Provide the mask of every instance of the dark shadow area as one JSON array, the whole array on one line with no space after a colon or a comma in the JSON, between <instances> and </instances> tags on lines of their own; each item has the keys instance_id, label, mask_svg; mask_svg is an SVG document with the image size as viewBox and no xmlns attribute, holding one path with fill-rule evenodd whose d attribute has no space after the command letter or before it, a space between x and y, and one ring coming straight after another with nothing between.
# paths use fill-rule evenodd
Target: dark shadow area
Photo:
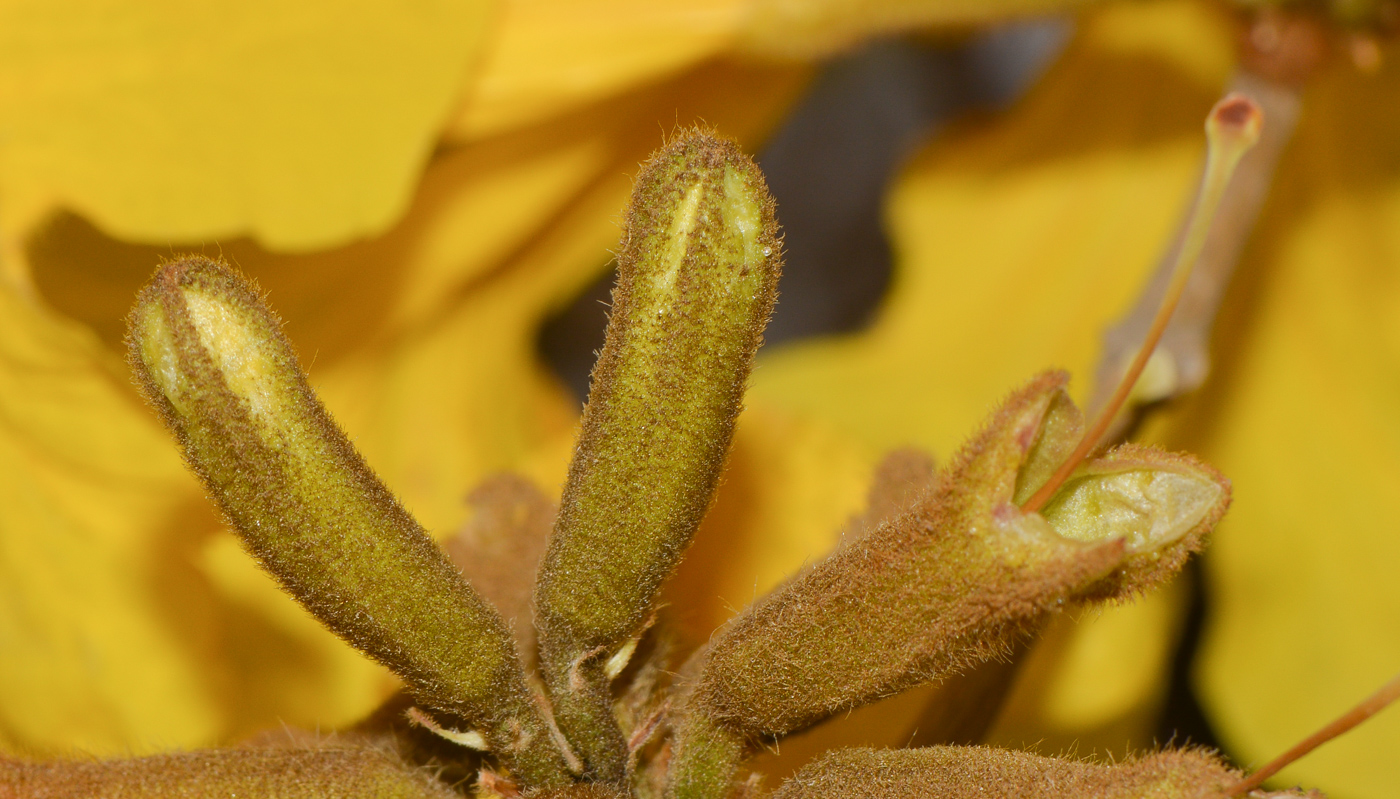
<instances>
[{"instance_id":1,"label":"dark shadow area","mask_svg":"<svg viewBox=\"0 0 1400 799\"><path fill-rule=\"evenodd\" d=\"M1168 693L1155 737L1162 744L1169 742L1179 746L1196 745L1221 749L1221 745L1192 688L1191 670L1202 640L1209 602L1208 592L1200 559L1195 557L1186 563L1182 574L1177 579L1185 581L1189 592L1186 614L1171 665Z\"/></svg>"},{"instance_id":2,"label":"dark shadow area","mask_svg":"<svg viewBox=\"0 0 1400 799\"><path fill-rule=\"evenodd\" d=\"M385 317L399 288L394 237L363 241L332 250L303 254L272 253L246 237L222 242L182 242L165 245L127 243L109 236L84 218L67 212L56 215L26 243L34 281L41 295L55 310L90 327L111 350L122 352L126 316L137 293L161 263L189 253L225 259L256 281L262 290L274 298L280 315L288 321L286 330L306 363L332 361L363 343Z\"/></svg>"}]
</instances>

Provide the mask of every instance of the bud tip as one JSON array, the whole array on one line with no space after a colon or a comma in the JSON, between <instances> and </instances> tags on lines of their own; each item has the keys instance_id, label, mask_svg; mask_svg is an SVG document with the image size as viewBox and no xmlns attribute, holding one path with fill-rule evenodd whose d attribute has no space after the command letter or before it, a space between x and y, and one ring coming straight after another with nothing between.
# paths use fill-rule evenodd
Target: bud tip
<instances>
[{"instance_id":1,"label":"bud tip","mask_svg":"<svg viewBox=\"0 0 1400 799\"><path fill-rule=\"evenodd\" d=\"M1263 113L1258 104L1248 96L1238 93L1232 93L1215 104L1207 118L1206 131L1212 142L1222 144L1233 141L1247 149L1258 141L1263 123Z\"/></svg>"}]
</instances>

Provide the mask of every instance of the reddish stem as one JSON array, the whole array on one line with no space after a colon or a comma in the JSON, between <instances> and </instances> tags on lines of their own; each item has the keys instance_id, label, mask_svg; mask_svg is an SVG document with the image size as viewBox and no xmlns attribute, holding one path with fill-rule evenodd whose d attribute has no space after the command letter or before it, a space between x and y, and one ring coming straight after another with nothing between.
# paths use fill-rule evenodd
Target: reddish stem
<instances>
[{"instance_id":1,"label":"reddish stem","mask_svg":"<svg viewBox=\"0 0 1400 799\"><path fill-rule=\"evenodd\" d=\"M1108 403L1072 453L1046 483L1020 507L1023 512L1036 512L1042 509L1078 466L1097 445L1130 394L1158 343L1185 288L1193 265L1198 260L1226 187L1240 159L1257 142L1262 122L1262 111L1254 101L1240 94L1231 94L1217 103L1207 117L1206 130L1209 146L1205 174L1169 286L1144 342Z\"/></svg>"},{"instance_id":2,"label":"reddish stem","mask_svg":"<svg viewBox=\"0 0 1400 799\"><path fill-rule=\"evenodd\" d=\"M1224 797L1239 797L1257 788L1267 779L1321 745L1345 733L1363 722L1400 697L1400 675L1397 675L1379 690L1358 705L1296 745L1280 756L1230 788L1224 793Z\"/></svg>"}]
</instances>

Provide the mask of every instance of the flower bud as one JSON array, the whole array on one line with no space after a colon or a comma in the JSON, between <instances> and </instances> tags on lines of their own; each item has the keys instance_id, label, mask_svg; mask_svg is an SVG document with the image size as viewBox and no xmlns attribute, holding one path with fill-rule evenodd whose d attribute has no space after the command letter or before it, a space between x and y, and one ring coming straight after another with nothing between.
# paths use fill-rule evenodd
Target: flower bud
<instances>
[{"instance_id":1,"label":"flower bud","mask_svg":"<svg viewBox=\"0 0 1400 799\"><path fill-rule=\"evenodd\" d=\"M528 780L562 785L565 770L528 690L511 636L500 616L463 579L432 540L369 469L314 395L278 322L246 281L218 262L193 256L164 265L143 291L129 318L129 359L142 388L178 438L186 458L256 558L291 595L334 632L402 677L421 704L483 729L493 750Z\"/></svg>"},{"instance_id":2,"label":"flower bud","mask_svg":"<svg viewBox=\"0 0 1400 799\"><path fill-rule=\"evenodd\" d=\"M983 747L935 747L895 750L848 749L831 752L804 768L777 790L772 799L906 799L913 796L946 799L1193 799L1219 796L1239 775L1205 750L1165 751L1117 764L1103 764ZM1270 796L1303 796L1288 791Z\"/></svg>"},{"instance_id":3,"label":"flower bud","mask_svg":"<svg viewBox=\"0 0 1400 799\"><path fill-rule=\"evenodd\" d=\"M1066 375L1050 372L1012 395L907 512L888 520L754 604L715 635L688 704L690 710L678 737L672 796L681 799L723 796L728 784L725 774L755 741L794 733L830 716L1008 653L1016 638L1036 631L1046 615L1077 599L1115 597L1146 588L1174 573L1228 505L1228 482L1196 461L1139 447L1087 464L1053 494L1045 514L1022 512L1017 501L1040 488L1081 438L1082 418L1063 391Z\"/></svg>"},{"instance_id":4,"label":"flower bud","mask_svg":"<svg viewBox=\"0 0 1400 799\"><path fill-rule=\"evenodd\" d=\"M820 563L752 606L716 635L692 701L698 713L749 741L796 732L827 717L930 680L940 679L966 665L1004 654L1016 636L1033 630L1040 615L1058 608L1078 591L1110 573L1122 560L1123 542L1113 540L1088 543L1062 538L1038 515L1020 513L1011 498L1027 454L1047 438L1072 438L1044 431L1048 411L1062 397L1063 374L1049 374L1010 397L981 434L968 443L915 506Z\"/></svg>"},{"instance_id":5,"label":"flower bud","mask_svg":"<svg viewBox=\"0 0 1400 799\"><path fill-rule=\"evenodd\" d=\"M79 760L26 763L0 758L0 784L15 790L16 797L140 797L146 799L219 799L230 797L249 799L452 799L459 795L433 779L430 772L409 767L378 749L341 747L300 749L285 748L263 749L252 748L188 752L110 761Z\"/></svg>"},{"instance_id":6,"label":"flower bud","mask_svg":"<svg viewBox=\"0 0 1400 799\"><path fill-rule=\"evenodd\" d=\"M775 300L781 255L772 203L759 170L734 144L699 133L687 133L660 150L639 173L627 217L606 341L594 371L580 438L535 592L542 661L561 729L576 747L594 777L614 782L625 770L625 743L612 718L604 664L639 631L650 615L659 588L678 563L708 507L728 451L752 359Z\"/></svg>"}]
</instances>

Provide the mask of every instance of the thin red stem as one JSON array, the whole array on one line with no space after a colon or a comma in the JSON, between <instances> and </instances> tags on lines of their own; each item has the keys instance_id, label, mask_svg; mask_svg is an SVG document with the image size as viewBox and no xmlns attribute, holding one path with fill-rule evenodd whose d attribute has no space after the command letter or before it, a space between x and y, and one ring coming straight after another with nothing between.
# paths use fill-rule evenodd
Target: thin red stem
<instances>
[{"instance_id":1,"label":"thin red stem","mask_svg":"<svg viewBox=\"0 0 1400 799\"><path fill-rule=\"evenodd\" d=\"M1299 743L1280 756L1230 788L1224 793L1224 797L1239 797L1257 788L1265 781L1281 770L1323 744L1345 733L1363 722L1400 697L1400 675L1397 675L1379 690L1343 715Z\"/></svg>"},{"instance_id":2,"label":"thin red stem","mask_svg":"<svg viewBox=\"0 0 1400 799\"><path fill-rule=\"evenodd\" d=\"M1056 492L1096 446L1129 396L1161 338L1184 291L1192 268L1203 250L1209 230L1234 170L1245 153L1257 142L1263 114L1255 102L1241 95L1233 94L1218 102L1207 119L1206 128L1209 146L1205 173L1193 213L1173 270L1171 281L1143 344L1137 353L1109 401L1071 454L1050 478L1020 507L1023 512L1039 512Z\"/></svg>"}]
</instances>

